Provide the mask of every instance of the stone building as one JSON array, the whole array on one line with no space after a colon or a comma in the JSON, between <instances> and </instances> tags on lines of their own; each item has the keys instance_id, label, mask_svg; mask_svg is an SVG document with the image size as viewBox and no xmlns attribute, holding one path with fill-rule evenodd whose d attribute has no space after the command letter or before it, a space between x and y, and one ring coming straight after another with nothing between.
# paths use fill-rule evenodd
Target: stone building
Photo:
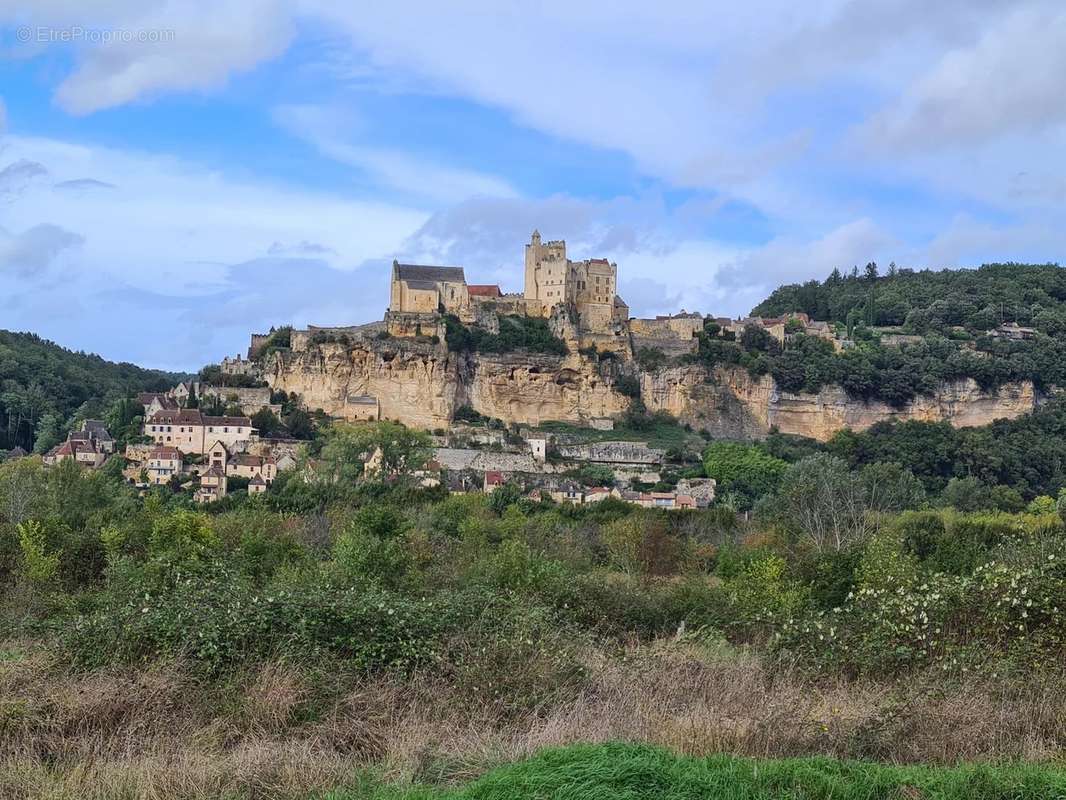
<instances>
[{"instance_id":1,"label":"stone building","mask_svg":"<svg viewBox=\"0 0 1066 800\"><path fill-rule=\"evenodd\" d=\"M389 312L432 314L442 311L457 314L464 312L469 305L469 295L463 269L459 267L401 264L394 260L391 283Z\"/></svg>"},{"instance_id":2,"label":"stone building","mask_svg":"<svg viewBox=\"0 0 1066 800\"><path fill-rule=\"evenodd\" d=\"M160 411L145 421L142 432L158 445L175 447L185 454L205 454L212 445L219 442L227 447L253 439L257 433L248 417L221 417L205 416L197 409L181 409L177 411Z\"/></svg>"},{"instance_id":3,"label":"stone building","mask_svg":"<svg viewBox=\"0 0 1066 800\"><path fill-rule=\"evenodd\" d=\"M148 474L149 482L154 485L162 485L167 483L176 475L180 475L183 470L183 458L181 452L173 447L158 446L151 449L145 464L145 470Z\"/></svg>"},{"instance_id":4,"label":"stone building","mask_svg":"<svg viewBox=\"0 0 1066 800\"><path fill-rule=\"evenodd\" d=\"M623 324L628 320L629 308L617 294L617 265L604 259L589 259L575 263L567 257L565 240L553 240L543 244L539 231L535 230L525 248L525 296L527 313L532 316L549 317L557 306L564 305L575 308L582 328L594 332L609 332L614 326Z\"/></svg>"}]
</instances>

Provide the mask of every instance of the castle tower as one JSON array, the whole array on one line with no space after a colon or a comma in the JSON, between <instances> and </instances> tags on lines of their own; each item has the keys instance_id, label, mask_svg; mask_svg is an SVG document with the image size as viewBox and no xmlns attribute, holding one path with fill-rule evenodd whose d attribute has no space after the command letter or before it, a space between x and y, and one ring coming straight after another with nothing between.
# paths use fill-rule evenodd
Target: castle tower
<instances>
[{"instance_id":1,"label":"castle tower","mask_svg":"<svg viewBox=\"0 0 1066 800\"><path fill-rule=\"evenodd\" d=\"M525 285L524 296L527 302L527 313L536 316L546 315L554 305L564 302L568 294L568 262L566 256L565 241L550 241L543 245L539 231L534 230L529 244L525 245Z\"/></svg>"},{"instance_id":2,"label":"castle tower","mask_svg":"<svg viewBox=\"0 0 1066 800\"><path fill-rule=\"evenodd\" d=\"M536 267L541 255L541 237L539 231L535 229L532 234L530 243L525 246L525 276L524 297L530 301L538 299L536 277Z\"/></svg>"}]
</instances>

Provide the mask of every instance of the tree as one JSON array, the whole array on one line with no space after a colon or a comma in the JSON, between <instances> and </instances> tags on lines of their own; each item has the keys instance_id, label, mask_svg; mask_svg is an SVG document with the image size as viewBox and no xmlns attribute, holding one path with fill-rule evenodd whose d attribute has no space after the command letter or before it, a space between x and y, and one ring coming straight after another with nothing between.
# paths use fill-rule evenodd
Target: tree
<instances>
[{"instance_id":1,"label":"tree","mask_svg":"<svg viewBox=\"0 0 1066 800\"><path fill-rule=\"evenodd\" d=\"M309 413L300 408L295 408L284 417L284 423L289 433L293 438L302 439L312 439L315 435L315 426Z\"/></svg>"},{"instance_id":2,"label":"tree","mask_svg":"<svg viewBox=\"0 0 1066 800\"><path fill-rule=\"evenodd\" d=\"M857 542L864 541L874 528L870 515L868 492L861 479L851 471L843 460L827 454L818 454L804 459L791 466L784 475L774 496L760 505L759 513L800 536L820 551L839 551Z\"/></svg>"},{"instance_id":3,"label":"tree","mask_svg":"<svg viewBox=\"0 0 1066 800\"><path fill-rule=\"evenodd\" d=\"M267 407L263 407L251 416L251 420L252 426L257 429L261 436L266 436L279 430L281 426L281 422L273 410Z\"/></svg>"},{"instance_id":4,"label":"tree","mask_svg":"<svg viewBox=\"0 0 1066 800\"><path fill-rule=\"evenodd\" d=\"M37 425L36 436L33 452L39 454L45 453L63 441L65 437L63 422L57 414L47 413L42 416Z\"/></svg>"},{"instance_id":5,"label":"tree","mask_svg":"<svg viewBox=\"0 0 1066 800\"><path fill-rule=\"evenodd\" d=\"M433 451L432 441L426 433L409 429L397 423L380 422L360 425L335 424L325 432L323 445L313 467L314 481L326 487L343 487L362 481L404 481L410 478L412 473L424 467Z\"/></svg>"},{"instance_id":6,"label":"tree","mask_svg":"<svg viewBox=\"0 0 1066 800\"><path fill-rule=\"evenodd\" d=\"M743 499L743 503L747 508L757 498L773 491L782 475L788 467L787 463L768 454L761 447L727 442L716 442L706 448L703 455L705 475L716 480L718 492L735 492Z\"/></svg>"},{"instance_id":7,"label":"tree","mask_svg":"<svg viewBox=\"0 0 1066 800\"><path fill-rule=\"evenodd\" d=\"M195 409L199 408L199 402L194 385L190 385L189 393L186 399L185 407L191 409Z\"/></svg>"}]
</instances>

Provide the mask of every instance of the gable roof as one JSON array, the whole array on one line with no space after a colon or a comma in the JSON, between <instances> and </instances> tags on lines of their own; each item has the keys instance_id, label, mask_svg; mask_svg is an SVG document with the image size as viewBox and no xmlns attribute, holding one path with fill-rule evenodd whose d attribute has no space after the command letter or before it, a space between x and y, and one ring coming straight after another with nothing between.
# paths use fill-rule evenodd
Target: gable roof
<instances>
[{"instance_id":1,"label":"gable roof","mask_svg":"<svg viewBox=\"0 0 1066 800\"><path fill-rule=\"evenodd\" d=\"M458 282L465 282L465 275L462 267L439 266L408 264L402 264L394 262L395 275L398 280L407 281L429 281L434 283L443 281Z\"/></svg>"},{"instance_id":2,"label":"gable roof","mask_svg":"<svg viewBox=\"0 0 1066 800\"><path fill-rule=\"evenodd\" d=\"M182 457L180 451L173 447L160 446L152 449L149 453L149 459L168 460L176 460L181 461Z\"/></svg>"},{"instance_id":3,"label":"gable roof","mask_svg":"<svg viewBox=\"0 0 1066 800\"><path fill-rule=\"evenodd\" d=\"M468 285L468 292L470 296L491 297L501 297L502 295L499 285Z\"/></svg>"}]
</instances>

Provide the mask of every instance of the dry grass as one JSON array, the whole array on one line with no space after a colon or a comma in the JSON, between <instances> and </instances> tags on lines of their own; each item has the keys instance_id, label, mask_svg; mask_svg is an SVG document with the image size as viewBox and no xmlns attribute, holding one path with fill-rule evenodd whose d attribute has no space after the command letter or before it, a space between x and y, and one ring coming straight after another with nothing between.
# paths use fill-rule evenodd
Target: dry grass
<instances>
[{"instance_id":1,"label":"dry grass","mask_svg":"<svg viewBox=\"0 0 1066 800\"><path fill-rule=\"evenodd\" d=\"M293 797L351 781L363 766L381 766L390 777L437 781L465 780L489 766L527 756L546 746L613 740L657 743L692 756L723 752L754 756L828 755L942 763L995 759L1048 760L1066 755L1066 697L1056 683L1006 687L973 683L945 689L937 684L812 683L786 665L771 669L752 655L671 643L629 650L624 659L589 653L590 679L579 695L515 717L471 702L456 690L428 679L368 678L336 670L309 672L273 662L221 684L200 682L179 665L73 676L30 642L1 645L0 676L0 798L134 798Z\"/></svg>"}]
</instances>

